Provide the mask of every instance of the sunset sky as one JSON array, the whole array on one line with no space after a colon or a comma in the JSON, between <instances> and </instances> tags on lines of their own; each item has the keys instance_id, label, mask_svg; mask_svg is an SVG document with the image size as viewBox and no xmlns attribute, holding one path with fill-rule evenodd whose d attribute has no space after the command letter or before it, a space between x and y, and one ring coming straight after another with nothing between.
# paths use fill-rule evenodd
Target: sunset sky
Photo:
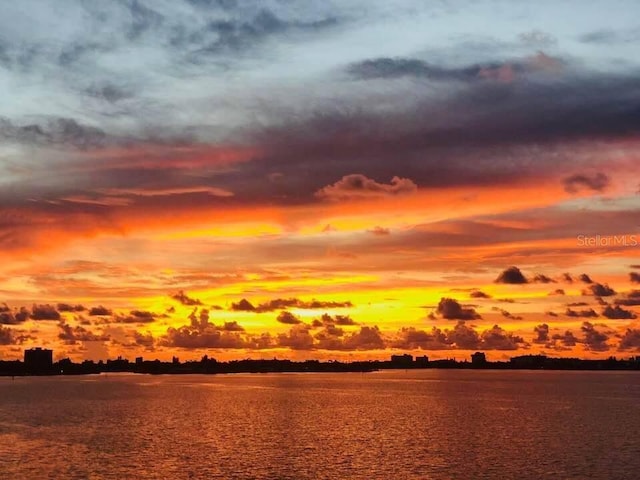
<instances>
[{"instance_id":1,"label":"sunset sky","mask_svg":"<svg viewBox=\"0 0 640 480\"><path fill-rule=\"evenodd\" d=\"M397 352L461 359L481 349L493 360L531 353L588 358L637 355L640 348L640 3L630 1L343 1L125 0L108 2L26 0L0 3L0 359L21 358L25 347L52 347L56 358L89 359L126 358L254 358L383 359Z\"/></svg>"}]
</instances>

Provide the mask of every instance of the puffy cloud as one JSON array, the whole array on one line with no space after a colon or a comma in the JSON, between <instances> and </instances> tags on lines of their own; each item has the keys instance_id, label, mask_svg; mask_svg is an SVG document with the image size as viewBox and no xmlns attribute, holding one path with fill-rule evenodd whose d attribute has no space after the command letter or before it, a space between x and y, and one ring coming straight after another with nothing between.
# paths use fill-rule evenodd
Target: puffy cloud
<instances>
[{"instance_id":1,"label":"puffy cloud","mask_svg":"<svg viewBox=\"0 0 640 480\"><path fill-rule=\"evenodd\" d=\"M277 298L254 306L249 300L243 298L239 302L231 304L231 310L238 311L244 311L260 313L268 312L290 308L307 309L346 308L354 307L350 301L322 301L314 299L306 301L296 298Z\"/></svg>"},{"instance_id":2,"label":"puffy cloud","mask_svg":"<svg viewBox=\"0 0 640 480\"><path fill-rule=\"evenodd\" d=\"M330 325L349 326L358 325L350 316L346 315L340 315L338 314L334 316L328 315L330 314L325 313L318 319L321 325Z\"/></svg>"},{"instance_id":3,"label":"puffy cloud","mask_svg":"<svg viewBox=\"0 0 640 480\"><path fill-rule=\"evenodd\" d=\"M222 325L222 330L226 331L241 332L245 330L241 325L236 322L238 321L232 321L230 322L224 322L223 327Z\"/></svg>"},{"instance_id":4,"label":"puffy cloud","mask_svg":"<svg viewBox=\"0 0 640 480\"><path fill-rule=\"evenodd\" d=\"M446 319L453 320L472 320L482 318L473 308L468 308L462 307L460 303L454 299L442 297L437 307L436 312Z\"/></svg>"},{"instance_id":5,"label":"puffy cloud","mask_svg":"<svg viewBox=\"0 0 640 480\"><path fill-rule=\"evenodd\" d=\"M568 193L575 194L583 190L587 190L601 192L605 190L610 184L610 180L608 176L603 173L599 172L591 176L583 174L578 174L572 175L563 179L563 182L565 189Z\"/></svg>"},{"instance_id":6,"label":"puffy cloud","mask_svg":"<svg viewBox=\"0 0 640 480\"><path fill-rule=\"evenodd\" d=\"M60 312L82 312L86 310L86 309L83 305L77 304L74 305L70 304L62 303L58 303L57 306L57 310Z\"/></svg>"},{"instance_id":7,"label":"puffy cloud","mask_svg":"<svg viewBox=\"0 0 640 480\"><path fill-rule=\"evenodd\" d=\"M583 273L579 276L579 280L584 283L588 284L592 284L594 283L590 276L585 273Z\"/></svg>"},{"instance_id":8,"label":"puffy cloud","mask_svg":"<svg viewBox=\"0 0 640 480\"><path fill-rule=\"evenodd\" d=\"M0 308L0 325L4 324L7 325L14 325L25 322L30 316L30 312L26 307L22 307L18 310L12 310L4 303Z\"/></svg>"},{"instance_id":9,"label":"puffy cloud","mask_svg":"<svg viewBox=\"0 0 640 480\"><path fill-rule=\"evenodd\" d=\"M610 319L634 319L638 317L634 312L627 310L623 308L618 305L614 306L609 305L602 311L602 315Z\"/></svg>"},{"instance_id":10,"label":"puffy cloud","mask_svg":"<svg viewBox=\"0 0 640 480\"><path fill-rule=\"evenodd\" d=\"M127 315L115 315L112 320L115 323L149 323L155 321L158 315L152 312L148 311L133 310Z\"/></svg>"},{"instance_id":11,"label":"puffy cloud","mask_svg":"<svg viewBox=\"0 0 640 480\"><path fill-rule=\"evenodd\" d=\"M481 337L481 349L486 350L514 350L518 349L520 344L524 344L525 342L523 338L506 331L497 325L494 325L493 327L482 332Z\"/></svg>"},{"instance_id":12,"label":"puffy cloud","mask_svg":"<svg viewBox=\"0 0 640 480\"><path fill-rule=\"evenodd\" d=\"M449 342L446 333L436 327L432 327L431 331L418 330L413 327L403 327L399 333L399 337L390 345L396 348L407 350L415 349L432 350L439 350L453 348Z\"/></svg>"},{"instance_id":13,"label":"puffy cloud","mask_svg":"<svg viewBox=\"0 0 640 480\"><path fill-rule=\"evenodd\" d=\"M236 311L247 311L254 312L256 311L256 307L249 301L244 298L239 301L240 302L235 302L231 304L231 310Z\"/></svg>"},{"instance_id":14,"label":"puffy cloud","mask_svg":"<svg viewBox=\"0 0 640 480\"><path fill-rule=\"evenodd\" d=\"M189 349L208 348L220 348L231 349L252 348L256 347L254 343L241 335L238 331L228 331L209 322L208 311L203 309L198 313L195 308L190 317L191 323L178 328L170 327L167 330L165 335L158 340L157 344L164 346Z\"/></svg>"},{"instance_id":15,"label":"puffy cloud","mask_svg":"<svg viewBox=\"0 0 640 480\"><path fill-rule=\"evenodd\" d=\"M553 279L543 274L536 274L533 278L533 282L536 283L557 283Z\"/></svg>"},{"instance_id":16,"label":"puffy cloud","mask_svg":"<svg viewBox=\"0 0 640 480\"><path fill-rule=\"evenodd\" d=\"M14 339L13 331L11 328L5 327L2 325L0 325L0 345L9 345L14 344L15 340Z\"/></svg>"},{"instance_id":17,"label":"puffy cloud","mask_svg":"<svg viewBox=\"0 0 640 480\"><path fill-rule=\"evenodd\" d=\"M610 287L606 284L595 283L591 285L586 289L582 291L583 295L592 295L602 297L612 296L616 294L615 290Z\"/></svg>"},{"instance_id":18,"label":"puffy cloud","mask_svg":"<svg viewBox=\"0 0 640 480\"><path fill-rule=\"evenodd\" d=\"M343 347L344 350L364 350L385 349L385 342L378 327L362 326L359 331L354 332L348 336L344 338Z\"/></svg>"},{"instance_id":19,"label":"puffy cloud","mask_svg":"<svg viewBox=\"0 0 640 480\"><path fill-rule=\"evenodd\" d=\"M636 351L640 351L640 329L629 328L622 337L617 348L622 351L631 349L635 349Z\"/></svg>"},{"instance_id":20,"label":"puffy cloud","mask_svg":"<svg viewBox=\"0 0 640 480\"><path fill-rule=\"evenodd\" d=\"M112 314L111 310L105 307L101 306L96 306L98 307L94 307L90 308L89 313L90 316L108 316Z\"/></svg>"},{"instance_id":21,"label":"puffy cloud","mask_svg":"<svg viewBox=\"0 0 640 480\"><path fill-rule=\"evenodd\" d=\"M616 298L615 303L619 305L630 306L636 306L640 305L640 290L632 290L629 292L627 292L625 296L621 298Z\"/></svg>"},{"instance_id":22,"label":"puffy cloud","mask_svg":"<svg viewBox=\"0 0 640 480\"><path fill-rule=\"evenodd\" d=\"M61 330L57 337L66 344L71 345L78 343L76 342L99 341L107 341L110 339L109 335L103 334L97 334L80 325L73 327L66 323L62 322L58 325Z\"/></svg>"},{"instance_id":23,"label":"puffy cloud","mask_svg":"<svg viewBox=\"0 0 640 480\"><path fill-rule=\"evenodd\" d=\"M630 272L629 275L630 281L633 283L640 283L640 273L636 272Z\"/></svg>"},{"instance_id":24,"label":"puffy cloud","mask_svg":"<svg viewBox=\"0 0 640 480\"><path fill-rule=\"evenodd\" d=\"M509 284L525 284L529 282L522 273L518 267L512 266L503 271L498 277L495 281L496 283Z\"/></svg>"},{"instance_id":25,"label":"puffy cloud","mask_svg":"<svg viewBox=\"0 0 640 480\"><path fill-rule=\"evenodd\" d=\"M361 174L351 174L345 176L334 184L326 186L317 191L315 195L319 199L335 201L390 196L409 194L417 192L417 185L410 179L394 176L389 184L379 183Z\"/></svg>"},{"instance_id":26,"label":"puffy cloud","mask_svg":"<svg viewBox=\"0 0 640 480\"><path fill-rule=\"evenodd\" d=\"M34 304L31 311L30 318L34 320L60 320L61 316L54 306L47 304L38 305Z\"/></svg>"},{"instance_id":27,"label":"puffy cloud","mask_svg":"<svg viewBox=\"0 0 640 480\"><path fill-rule=\"evenodd\" d=\"M470 297L473 298L482 298L487 299L492 298L491 295L488 294L480 290L473 290L472 292L471 290Z\"/></svg>"},{"instance_id":28,"label":"puffy cloud","mask_svg":"<svg viewBox=\"0 0 640 480\"><path fill-rule=\"evenodd\" d=\"M296 316L290 312L288 311L283 311L278 314L278 315L276 319L278 322L285 324L289 324L293 325L302 323L302 321Z\"/></svg>"},{"instance_id":29,"label":"puffy cloud","mask_svg":"<svg viewBox=\"0 0 640 480\"><path fill-rule=\"evenodd\" d=\"M481 343L480 337L477 332L463 321L459 321L454 328L446 331L447 339L447 343L455 345L458 348L467 350L479 348Z\"/></svg>"},{"instance_id":30,"label":"puffy cloud","mask_svg":"<svg viewBox=\"0 0 640 480\"><path fill-rule=\"evenodd\" d=\"M171 298L186 306L197 306L202 305L202 302L198 299L193 298L187 295L184 291L181 290L171 296Z\"/></svg>"},{"instance_id":31,"label":"puffy cloud","mask_svg":"<svg viewBox=\"0 0 640 480\"><path fill-rule=\"evenodd\" d=\"M567 283L573 283L573 279L571 275L568 273L563 273L562 276L562 280Z\"/></svg>"},{"instance_id":32,"label":"puffy cloud","mask_svg":"<svg viewBox=\"0 0 640 480\"><path fill-rule=\"evenodd\" d=\"M555 334L552 336L552 340L561 342L565 347L572 347L579 343L578 339L571 331L567 330L564 334Z\"/></svg>"},{"instance_id":33,"label":"puffy cloud","mask_svg":"<svg viewBox=\"0 0 640 480\"><path fill-rule=\"evenodd\" d=\"M583 322L581 329L584 335L584 339L582 341L588 350L599 352L609 350L610 347L607 342L610 336L596 329L594 325L589 322Z\"/></svg>"},{"instance_id":34,"label":"puffy cloud","mask_svg":"<svg viewBox=\"0 0 640 480\"><path fill-rule=\"evenodd\" d=\"M594 318L599 316L596 311L592 309L574 310L570 308L567 308L565 315L569 317L578 318Z\"/></svg>"},{"instance_id":35,"label":"puffy cloud","mask_svg":"<svg viewBox=\"0 0 640 480\"><path fill-rule=\"evenodd\" d=\"M550 341L549 332L549 328L548 324L544 323L534 327L534 332L537 336L533 339L533 343L542 344L546 344Z\"/></svg>"},{"instance_id":36,"label":"puffy cloud","mask_svg":"<svg viewBox=\"0 0 640 480\"><path fill-rule=\"evenodd\" d=\"M290 348L294 350L310 350L314 348L314 339L310 332L310 327L303 324L295 325L286 333L278 334L277 341L278 346Z\"/></svg>"},{"instance_id":37,"label":"puffy cloud","mask_svg":"<svg viewBox=\"0 0 640 480\"><path fill-rule=\"evenodd\" d=\"M135 344L146 348L147 349L153 349L155 342L153 335L149 332L144 333L136 331L134 331L133 334Z\"/></svg>"}]
</instances>

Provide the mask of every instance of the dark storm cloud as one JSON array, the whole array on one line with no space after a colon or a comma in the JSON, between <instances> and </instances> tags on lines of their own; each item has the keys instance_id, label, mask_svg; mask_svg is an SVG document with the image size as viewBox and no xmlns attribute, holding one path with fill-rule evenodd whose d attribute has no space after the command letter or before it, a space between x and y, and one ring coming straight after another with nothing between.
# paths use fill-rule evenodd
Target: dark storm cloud
<instances>
[{"instance_id":1,"label":"dark storm cloud","mask_svg":"<svg viewBox=\"0 0 640 480\"><path fill-rule=\"evenodd\" d=\"M630 272L629 274L629 278L632 283L640 283L640 273L636 272Z\"/></svg>"},{"instance_id":2,"label":"dark storm cloud","mask_svg":"<svg viewBox=\"0 0 640 480\"><path fill-rule=\"evenodd\" d=\"M525 284L529 282L522 273L518 267L512 266L502 272L495 281L495 283L510 284Z\"/></svg>"},{"instance_id":3,"label":"dark storm cloud","mask_svg":"<svg viewBox=\"0 0 640 480\"><path fill-rule=\"evenodd\" d=\"M586 349L598 352L609 350L610 347L607 342L609 338L607 334L597 329L594 325L589 322L584 322L581 327L584 337L582 341Z\"/></svg>"},{"instance_id":4,"label":"dark storm cloud","mask_svg":"<svg viewBox=\"0 0 640 480\"><path fill-rule=\"evenodd\" d=\"M31 310L30 318L34 320L60 320L61 317L59 312L56 310L55 306L47 304L38 305L34 304Z\"/></svg>"},{"instance_id":5,"label":"dark storm cloud","mask_svg":"<svg viewBox=\"0 0 640 480\"><path fill-rule=\"evenodd\" d=\"M334 106L312 113L306 121L298 115L289 121L285 116L281 125L266 128L258 141L265 146L268 166L301 183L289 194L300 197L317 187L319 182L333 181L327 171L320 171L311 179L301 174L320 163L342 175L358 172L369 177L384 179L398 174L392 167L401 167L402 176L409 178L420 187L439 187L457 185L484 185L501 184L525 177L571 176L576 168L582 167L582 161L574 155L559 163L555 156L537 158L533 162L528 155L504 153L515 146L545 143L552 145L583 139L595 140L634 134L640 126L637 103L640 99L640 81L633 75L619 77L585 73L575 74L569 72L557 80L505 83L495 82L474 83L441 98L427 95L422 89L406 93L416 96L412 106L380 115L367 111L366 107ZM576 177L569 184L600 188L603 178L586 176ZM468 156L468 148L476 147L472 162Z\"/></svg>"},{"instance_id":6,"label":"dark storm cloud","mask_svg":"<svg viewBox=\"0 0 640 480\"><path fill-rule=\"evenodd\" d=\"M612 296L616 294L615 290L607 284L595 283L591 285L586 289L582 291L583 295L593 295L599 297L603 297Z\"/></svg>"},{"instance_id":7,"label":"dark storm cloud","mask_svg":"<svg viewBox=\"0 0 640 480\"><path fill-rule=\"evenodd\" d=\"M481 318L481 316L476 312L474 308L465 308L455 299L442 297L435 311L444 318L451 320L472 320Z\"/></svg>"},{"instance_id":8,"label":"dark storm cloud","mask_svg":"<svg viewBox=\"0 0 640 480\"><path fill-rule=\"evenodd\" d=\"M602 192L608 187L610 180L608 176L600 172L591 176L583 174L578 174L572 175L563 179L563 183L566 191L569 193L574 194L584 190L589 190L598 192Z\"/></svg>"},{"instance_id":9,"label":"dark storm cloud","mask_svg":"<svg viewBox=\"0 0 640 480\"><path fill-rule=\"evenodd\" d=\"M618 305L614 306L608 305L602 312L603 316L610 319L634 319L638 316L633 312L625 309Z\"/></svg>"},{"instance_id":10,"label":"dark storm cloud","mask_svg":"<svg viewBox=\"0 0 640 480\"><path fill-rule=\"evenodd\" d=\"M191 306L202 305L202 302L199 300L188 296L184 291L180 290L175 294L171 295L171 298L179 302L183 305L187 306Z\"/></svg>"}]
</instances>

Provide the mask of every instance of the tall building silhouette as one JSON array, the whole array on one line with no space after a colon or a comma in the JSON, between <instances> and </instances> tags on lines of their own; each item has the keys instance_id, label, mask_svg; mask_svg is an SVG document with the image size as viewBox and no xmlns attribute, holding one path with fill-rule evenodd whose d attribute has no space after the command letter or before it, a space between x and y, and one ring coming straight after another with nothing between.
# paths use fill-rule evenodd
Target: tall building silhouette
<instances>
[{"instance_id":1,"label":"tall building silhouette","mask_svg":"<svg viewBox=\"0 0 640 480\"><path fill-rule=\"evenodd\" d=\"M24 350L24 357L25 371L28 373L35 374L50 373L53 369L53 351L49 349L44 349L40 347Z\"/></svg>"}]
</instances>

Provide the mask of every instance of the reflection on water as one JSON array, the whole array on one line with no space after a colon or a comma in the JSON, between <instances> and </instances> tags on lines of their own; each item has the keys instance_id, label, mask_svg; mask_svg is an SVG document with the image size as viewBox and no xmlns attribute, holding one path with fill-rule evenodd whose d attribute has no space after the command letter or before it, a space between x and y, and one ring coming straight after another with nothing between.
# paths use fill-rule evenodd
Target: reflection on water
<instances>
[{"instance_id":1,"label":"reflection on water","mask_svg":"<svg viewBox=\"0 0 640 480\"><path fill-rule=\"evenodd\" d=\"M423 371L389 371L367 374L289 374L206 376L171 376L111 375L107 377L0 378L0 478L5 479L191 479L369 479L636 479L640 470L640 374L632 372Z\"/></svg>"}]
</instances>

